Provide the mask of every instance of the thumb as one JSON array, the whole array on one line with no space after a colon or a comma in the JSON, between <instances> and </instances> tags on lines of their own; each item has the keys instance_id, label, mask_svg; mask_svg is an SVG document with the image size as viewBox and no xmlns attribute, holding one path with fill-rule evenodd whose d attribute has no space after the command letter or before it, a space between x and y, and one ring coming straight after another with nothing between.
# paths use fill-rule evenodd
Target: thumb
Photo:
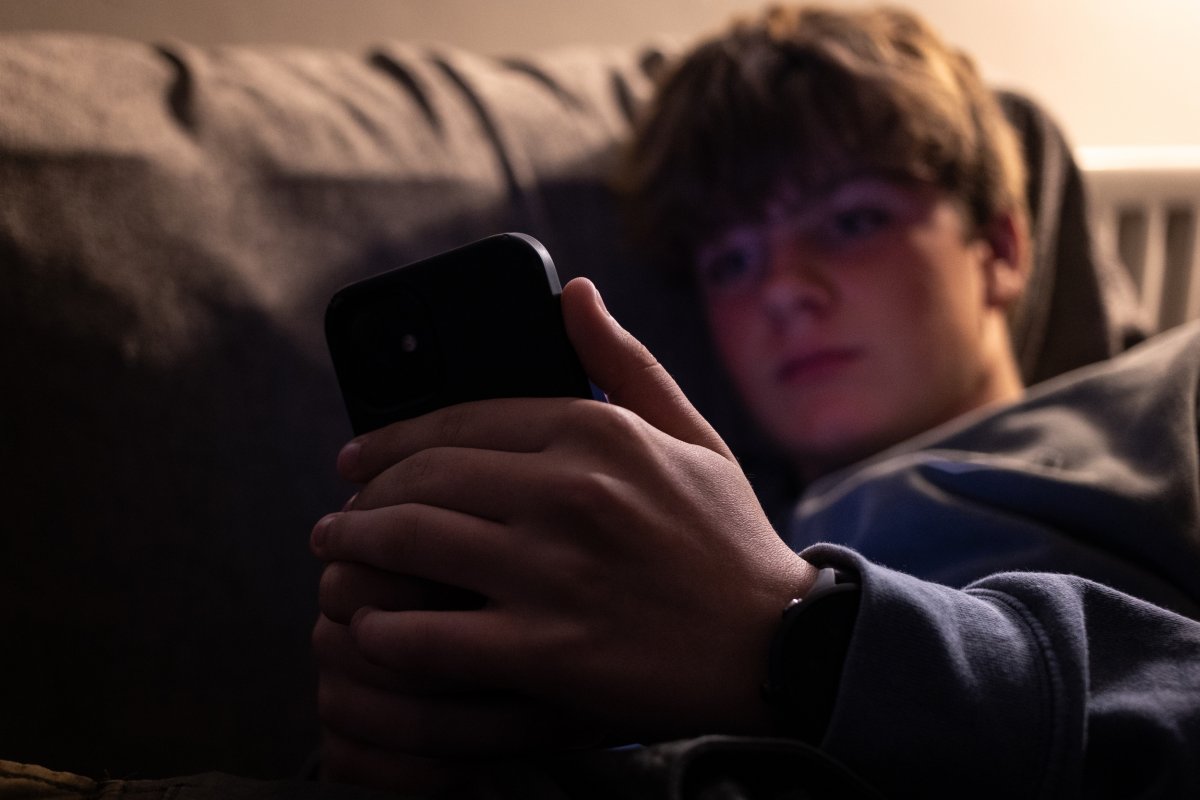
<instances>
[{"instance_id":1,"label":"thumb","mask_svg":"<svg viewBox=\"0 0 1200 800\"><path fill-rule=\"evenodd\" d=\"M674 380L644 345L618 324L608 312L595 286L586 278L575 278L563 288L562 301L564 320L568 335L589 378L607 394L611 402L636 414L659 430L682 441L705 447L733 461L734 457L720 436L692 405Z\"/></svg>"}]
</instances>

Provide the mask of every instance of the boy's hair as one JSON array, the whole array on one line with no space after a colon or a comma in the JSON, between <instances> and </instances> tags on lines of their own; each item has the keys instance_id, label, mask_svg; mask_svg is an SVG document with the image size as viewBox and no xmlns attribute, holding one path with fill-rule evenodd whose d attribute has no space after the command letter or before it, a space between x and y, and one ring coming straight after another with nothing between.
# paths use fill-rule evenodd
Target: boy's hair
<instances>
[{"instance_id":1,"label":"boy's hair","mask_svg":"<svg viewBox=\"0 0 1200 800\"><path fill-rule=\"evenodd\" d=\"M723 34L700 44L665 76L656 99L640 122L617 178L618 189L628 198L634 230L658 262L672 270L689 272L697 247L731 225L762 220L767 205L783 189L806 191L861 173L932 182L962 201L974 226L982 226L1004 213L1014 213L1025 223L1025 172L1018 141L991 91L982 82L970 58L944 44L925 22L907 12L890 8L860 11L773 6L756 16L734 22Z\"/></svg>"}]
</instances>

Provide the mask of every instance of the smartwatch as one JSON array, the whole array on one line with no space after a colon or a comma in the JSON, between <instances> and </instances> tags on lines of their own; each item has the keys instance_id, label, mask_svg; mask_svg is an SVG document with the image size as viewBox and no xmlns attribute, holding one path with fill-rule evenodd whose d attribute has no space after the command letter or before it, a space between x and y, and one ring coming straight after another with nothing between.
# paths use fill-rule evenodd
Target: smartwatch
<instances>
[{"instance_id":1,"label":"smartwatch","mask_svg":"<svg viewBox=\"0 0 1200 800\"><path fill-rule=\"evenodd\" d=\"M845 659L853 633L861 595L857 576L826 567L819 570L815 583L804 597L791 600L783 610L780 622L770 646L767 679L762 688L763 698L770 708L779 734L818 745L831 721Z\"/></svg>"}]
</instances>

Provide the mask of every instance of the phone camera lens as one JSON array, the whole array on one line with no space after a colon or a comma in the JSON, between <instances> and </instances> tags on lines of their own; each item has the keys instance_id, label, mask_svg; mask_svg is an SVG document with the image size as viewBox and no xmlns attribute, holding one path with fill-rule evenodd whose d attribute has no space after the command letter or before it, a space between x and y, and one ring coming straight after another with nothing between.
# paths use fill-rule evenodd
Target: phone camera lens
<instances>
[{"instance_id":1,"label":"phone camera lens","mask_svg":"<svg viewBox=\"0 0 1200 800\"><path fill-rule=\"evenodd\" d=\"M357 395L376 411L386 411L406 406L436 391L441 377L432 323L419 302L408 294L381 296L362 308L350 324L349 337L353 344L350 350L359 363L351 373L358 377Z\"/></svg>"}]
</instances>

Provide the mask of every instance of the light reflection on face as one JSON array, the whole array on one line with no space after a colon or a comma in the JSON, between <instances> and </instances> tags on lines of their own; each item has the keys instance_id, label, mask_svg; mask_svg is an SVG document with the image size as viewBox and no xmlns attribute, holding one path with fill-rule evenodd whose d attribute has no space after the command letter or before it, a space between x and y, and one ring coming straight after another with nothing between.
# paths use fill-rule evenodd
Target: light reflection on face
<instances>
[{"instance_id":1,"label":"light reflection on face","mask_svg":"<svg viewBox=\"0 0 1200 800\"><path fill-rule=\"evenodd\" d=\"M997 329L1004 338L1004 309L988 295L988 273L999 267L991 244L971 234L962 206L937 187L876 177L846 179L814 197L781 196L763 222L730 227L698 250L695 266L716 348L748 408L768 434L791 455L802 475L809 477L853 462L1013 391L998 385Z\"/></svg>"}]
</instances>

